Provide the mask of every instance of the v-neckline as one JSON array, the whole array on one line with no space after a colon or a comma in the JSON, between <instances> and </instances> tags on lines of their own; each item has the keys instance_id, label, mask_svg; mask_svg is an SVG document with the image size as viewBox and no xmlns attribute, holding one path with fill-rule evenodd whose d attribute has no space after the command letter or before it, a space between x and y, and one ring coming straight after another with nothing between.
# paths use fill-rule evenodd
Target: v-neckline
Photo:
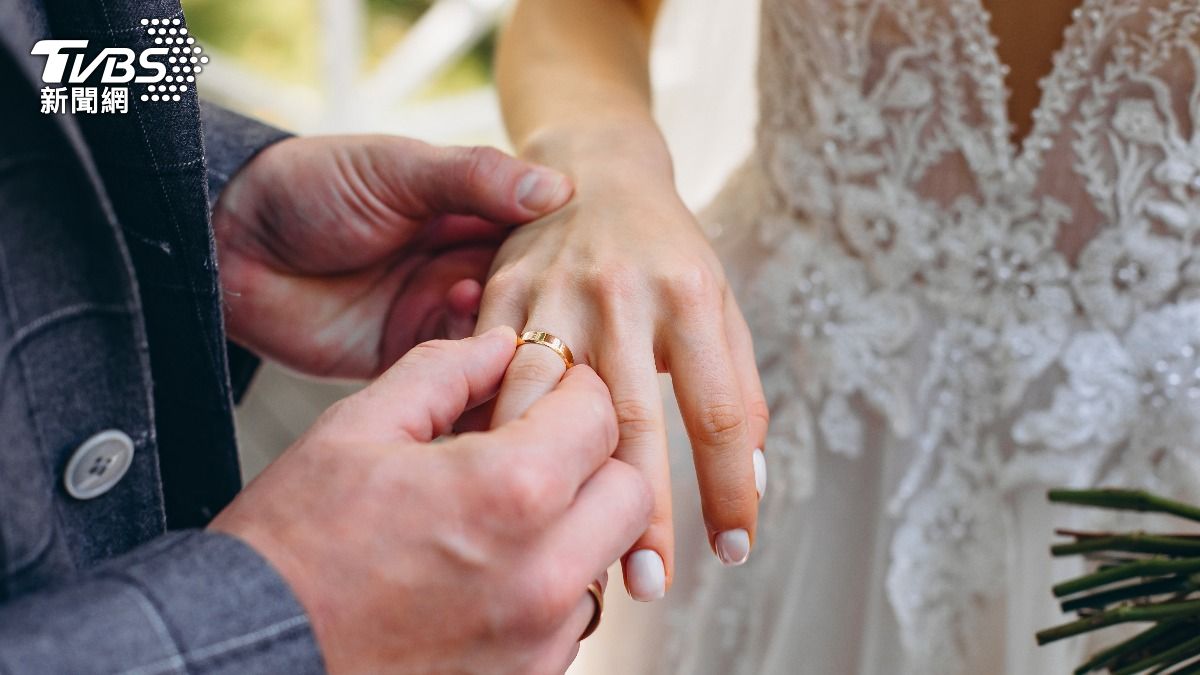
<instances>
[{"instance_id":1,"label":"v-neckline","mask_svg":"<svg viewBox=\"0 0 1200 675\"><path fill-rule=\"evenodd\" d=\"M970 0L975 10L983 32L989 39L985 47L995 64L994 73L1001 95L997 101L999 109L993 112L993 123L1001 128L997 134L1002 138L1006 156L1012 168L1026 166L1039 157L1045 147L1033 147L1041 144L1046 132L1046 124L1051 113L1046 108L1051 91L1063 77L1063 69L1068 60L1066 56L1073 47L1075 35L1081 28L1085 15L1105 0L1083 0L1073 9L1069 20L1063 29L1062 41L1051 55L1051 68L1038 79L1040 91L1035 105L1031 110L1032 122L1027 133L1016 139L1010 131L1015 126L1007 104L1012 94L1006 75L1008 66L1000 56L998 45L1000 39L992 27L991 13L982 0Z\"/></svg>"}]
</instances>

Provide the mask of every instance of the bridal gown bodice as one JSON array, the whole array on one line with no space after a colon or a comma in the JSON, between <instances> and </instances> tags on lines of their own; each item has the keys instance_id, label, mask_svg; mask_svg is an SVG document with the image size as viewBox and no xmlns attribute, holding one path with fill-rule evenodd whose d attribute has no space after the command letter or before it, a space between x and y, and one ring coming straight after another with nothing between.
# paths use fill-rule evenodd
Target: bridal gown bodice
<instances>
[{"instance_id":1,"label":"bridal gown bodice","mask_svg":"<svg viewBox=\"0 0 1200 675\"><path fill-rule=\"evenodd\" d=\"M1196 0L1088 0L1075 12L1034 115L1034 129L1018 148L1011 140L1003 69L981 0L765 0L761 22L758 148L704 216L719 232L716 240L752 330L773 418L768 445L770 476L755 552L742 569L721 570L703 545L681 548L678 578L660 627L625 636L614 649L645 650L644 672L692 674L1066 673L1087 646L1079 642L1038 650L1032 633L1062 619L1049 592L1052 582L1076 571L1075 561L1052 562L1047 549L1055 526L1113 527L1112 515L1047 507L1046 486L1122 485L1200 498L1200 14Z\"/></svg>"}]
</instances>

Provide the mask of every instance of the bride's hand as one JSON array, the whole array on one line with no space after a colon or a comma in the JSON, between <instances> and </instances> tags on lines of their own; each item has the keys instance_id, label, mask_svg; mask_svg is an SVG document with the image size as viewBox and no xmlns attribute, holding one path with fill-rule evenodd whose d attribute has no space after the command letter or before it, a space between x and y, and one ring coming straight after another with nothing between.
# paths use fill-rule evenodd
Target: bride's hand
<instances>
[{"instance_id":1,"label":"bride's hand","mask_svg":"<svg viewBox=\"0 0 1200 675\"><path fill-rule=\"evenodd\" d=\"M592 366L609 386L620 425L620 443L615 456L641 469L654 490L652 524L623 560L627 590L637 600L661 598L671 580L674 547L666 435L657 372L670 372L692 446L710 544L721 560L730 566L745 561L754 538L759 494L766 470L756 450L763 447L768 414L756 368L749 330L726 283L720 263L694 219L676 194L668 169L654 174L615 160L585 176L575 176L576 197L556 213L516 230L500 249L483 294L478 333L499 325L550 332L571 348L576 362ZM536 399L552 390L564 371L564 361L552 350L533 345L518 350L495 404L493 424L500 424L522 415Z\"/></svg>"}]
</instances>

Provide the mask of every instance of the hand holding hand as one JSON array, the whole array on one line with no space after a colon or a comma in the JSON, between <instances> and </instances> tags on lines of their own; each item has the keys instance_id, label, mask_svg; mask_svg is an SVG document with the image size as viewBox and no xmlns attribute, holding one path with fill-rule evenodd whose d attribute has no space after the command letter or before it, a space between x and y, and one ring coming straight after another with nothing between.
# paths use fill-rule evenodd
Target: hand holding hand
<instances>
[{"instance_id":1,"label":"hand holding hand","mask_svg":"<svg viewBox=\"0 0 1200 675\"><path fill-rule=\"evenodd\" d=\"M415 344L434 338L464 337L472 333L483 281L497 248L513 224L526 222L557 209L571 196L571 185L561 174L512 158L491 148L439 148L405 138L385 136L291 138L269 147L238 172L223 192L213 214L228 332L233 340L309 374L364 378L379 373Z\"/></svg>"},{"instance_id":2,"label":"hand holding hand","mask_svg":"<svg viewBox=\"0 0 1200 675\"><path fill-rule=\"evenodd\" d=\"M330 672L478 672L524 674L561 673L575 656L578 640L593 614L593 602L585 588L628 548L647 525L651 499L645 481L632 467L611 458L618 432L606 387L588 367L575 368L523 415L489 432L463 435L435 445L429 441L448 431L462 412L493 396L514 353L515 335L503 327L468 341L428 343L415 348L369 387L335 405L213 521L211 528L241 537L275 565L306 609Z\"/></svg>"}]
</instances>

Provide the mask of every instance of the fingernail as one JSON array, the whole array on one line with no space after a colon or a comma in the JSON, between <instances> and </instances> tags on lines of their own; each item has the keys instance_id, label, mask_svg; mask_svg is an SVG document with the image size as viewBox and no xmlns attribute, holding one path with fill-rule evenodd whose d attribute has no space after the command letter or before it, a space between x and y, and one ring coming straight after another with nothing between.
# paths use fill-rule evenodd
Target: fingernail
<instances>
[{"instance_id":1,"label":"fingernail","mask_svg":"<svg viewBox=\"0 0 1200 675\"><path fill-rule=\"evenodd\" d=\"M532 211L541 212L561 205L569 195L569 187L566 178L562 175L556 172L540 169L528 171L520 180L517 187L516 197L521 206Z\"/></svg>"},{"instance_id":2,"label":"fingernail","mask_svg":"<svg viewBox=\"0 0 1200 675\"><path fill-rule=\"evenodd\" d=\"M718 534L715 539L717 554L722 563L727 566L735 566L743 564L747 560L750 549L750 542L748 532L744 529L737 529L723 532Z\"/></svg>"},{"instance_id":3,"label":"fingernail","mask_svg":"<svg viewBox=\"0 0 1200 675\"><path fill-rule=\"evenodd\" d=\"M752 457L756 488L760 501L765 493L767 481L767 471L764 452L760 449L755 449Z\"/></svg>"},{"instance_id":4,"label":"fingernail","mask_svg":"<svg viewBox=\"0 0 1200 675\"><path fill-rule=\"evenodd\" d=\"M653 550L643 549L630 554L626 561L630 595L637 601L648 602L664 598L666 581L665 568L662 558Z\"/></svg>"}]
</instances>

